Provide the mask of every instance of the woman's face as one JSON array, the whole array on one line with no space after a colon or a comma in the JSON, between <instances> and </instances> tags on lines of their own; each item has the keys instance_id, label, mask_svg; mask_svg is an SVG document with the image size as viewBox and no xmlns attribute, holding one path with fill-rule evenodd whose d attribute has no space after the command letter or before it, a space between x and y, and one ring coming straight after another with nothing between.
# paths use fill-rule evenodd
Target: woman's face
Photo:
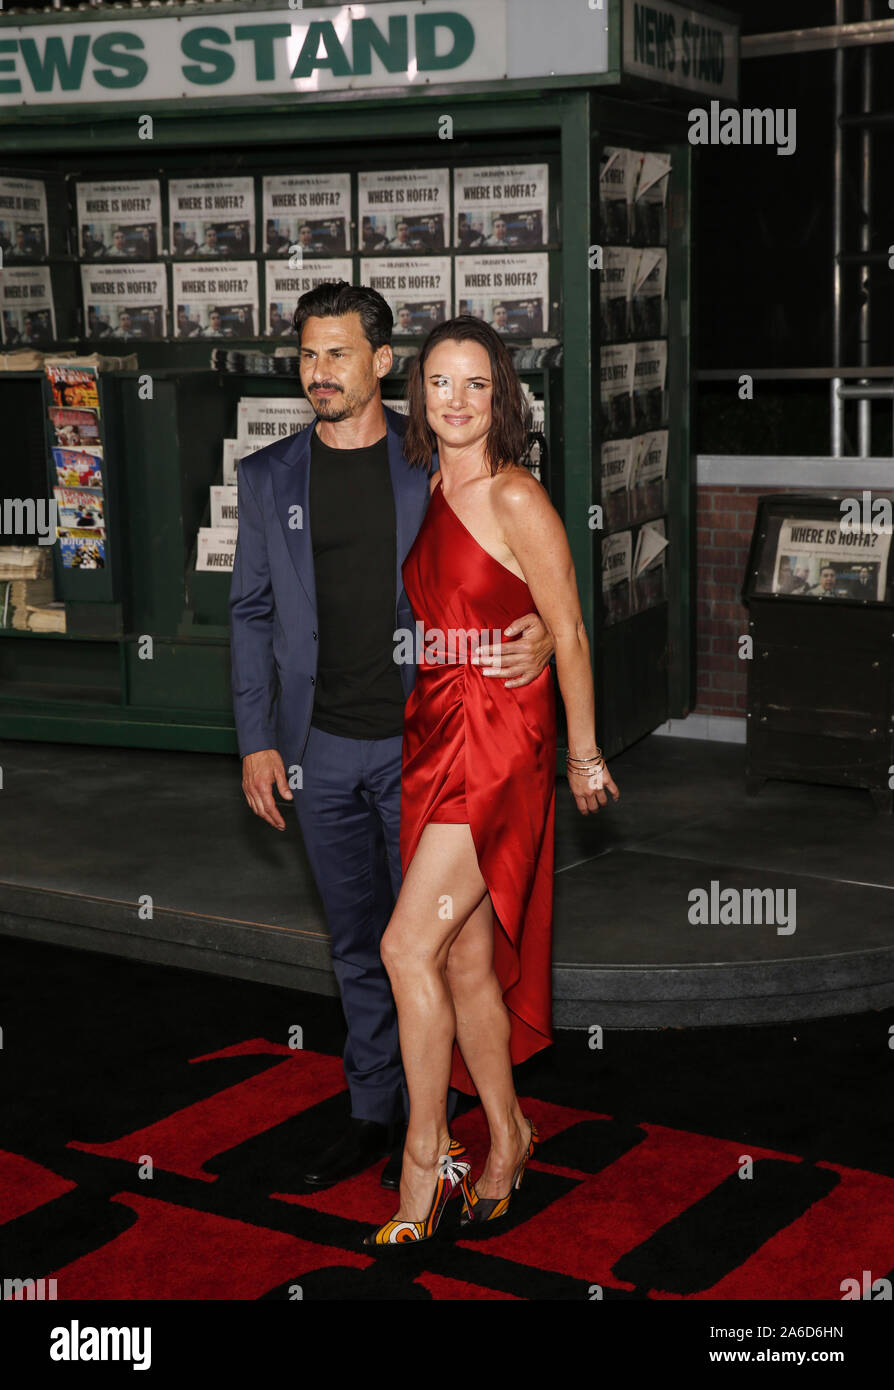
<instances>
[{"instance_id":1,"label":"woman's face","mask_svg":"<svg viewBox=\"0 0 894 1390\"><path fill-rule=\"evenodd\" d=\"M425 405L427 422L437 436L455 448L465 448L486 440L492 421L492 404L493 382L489 354L482 345L474 341L443 340L428 354L424 366Z\"/></svg>"}]
</instances>

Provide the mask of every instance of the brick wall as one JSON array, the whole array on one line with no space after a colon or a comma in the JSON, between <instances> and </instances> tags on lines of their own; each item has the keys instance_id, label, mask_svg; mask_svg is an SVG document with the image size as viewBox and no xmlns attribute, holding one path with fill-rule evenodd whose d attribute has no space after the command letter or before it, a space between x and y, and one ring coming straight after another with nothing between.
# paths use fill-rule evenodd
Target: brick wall
<instances>
[{"instance_id":1,"label":"brick wall","mask_svg":"<svg viewBox=\"0 0 894 1390\"><path fill-rule=\"evenodd\" d=\"M793 490L780 488L733 486L699 487L697 491L696 624L697 666L696 713L745 717L746 710L747 662L738 657L739 638L748 632L748 615L739 598L742 587L759 496Z\"/></svg>"}]
</instances>

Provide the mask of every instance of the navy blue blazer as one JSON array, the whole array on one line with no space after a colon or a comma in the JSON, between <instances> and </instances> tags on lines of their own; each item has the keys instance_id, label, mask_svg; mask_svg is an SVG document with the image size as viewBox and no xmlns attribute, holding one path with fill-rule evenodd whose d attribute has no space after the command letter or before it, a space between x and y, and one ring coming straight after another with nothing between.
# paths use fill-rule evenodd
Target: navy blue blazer
<instances>
[{"instance_id":1,"label":"navy blue blazer","mask_svg":"<svg viewBox=\"0 0 894 1390\"><path fill-rule=\"evenodd\" d=\"M279 749L287 768L302 761L311 721L319 646L313 554L309 515L310 427L249 454L238 462L238 535L229 601L231 641L232 698L240 756L271 748ZM384 406L387 428L388 454L396 517L396 588L395 627L413 630L414 618L402 582L401 567L421 525L430 498L429 476L423 467L410 467L402 451L407 417ZM399 669L407 697L417 677L415 663L401 663Z\"/></svg>"}]
</instances>

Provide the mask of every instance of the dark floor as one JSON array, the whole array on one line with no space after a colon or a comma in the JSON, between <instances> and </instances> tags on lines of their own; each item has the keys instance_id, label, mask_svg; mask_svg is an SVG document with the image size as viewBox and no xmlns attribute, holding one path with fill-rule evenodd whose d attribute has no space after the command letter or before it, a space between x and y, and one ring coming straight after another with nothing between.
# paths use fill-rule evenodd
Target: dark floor
<instances>
[{"instance_id":1,"label":"dark floor","mask_svg":"<svg viewBox=\"0 0 894 1390\"><path fill-rule=\"evenodd\" d=\"M586 1028L592 1019L623 1027L777 1021L859 1011L894 1004L894 818L876 813L867 792L770 781L756 798L745 796L742 746L652 735L612 762L622 801L595 817L580 817L564 782L559 783L556 842L554 989L557 1024ZM287 832L280 834L253 816L242 797L237 759L219 755L19 742L4 744L0 829L0 932L333 993L324 920L292 810L285 805ZM690 894L714 881L722 888L795 891L795 932L780 932L774 924L690 924ZM140 918L136 904L147 893L153 900L153 920Z\"/></svg>"}]
</instances>

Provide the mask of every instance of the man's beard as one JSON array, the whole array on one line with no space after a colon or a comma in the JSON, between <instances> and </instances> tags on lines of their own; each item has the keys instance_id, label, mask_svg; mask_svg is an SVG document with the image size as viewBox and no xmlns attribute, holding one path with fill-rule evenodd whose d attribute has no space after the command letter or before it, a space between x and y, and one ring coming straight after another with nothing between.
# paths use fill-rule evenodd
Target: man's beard
<instances>
[{"instance_id":1,"label":"man's beard","mask_svg":"<svg viewBox=\"0 0 894 1390\"><path fill-rule=\"evenodd\" d=\"M341 402L337 395L329 398L318 398L315 390L309 393L310 399L317 417L329 422L338 422L355 414L359 408L367 404L373 393L363 401L357 392L348 392L343 388L335 387L336 391L341 394Z\"/></svg>"}]
</instances>

